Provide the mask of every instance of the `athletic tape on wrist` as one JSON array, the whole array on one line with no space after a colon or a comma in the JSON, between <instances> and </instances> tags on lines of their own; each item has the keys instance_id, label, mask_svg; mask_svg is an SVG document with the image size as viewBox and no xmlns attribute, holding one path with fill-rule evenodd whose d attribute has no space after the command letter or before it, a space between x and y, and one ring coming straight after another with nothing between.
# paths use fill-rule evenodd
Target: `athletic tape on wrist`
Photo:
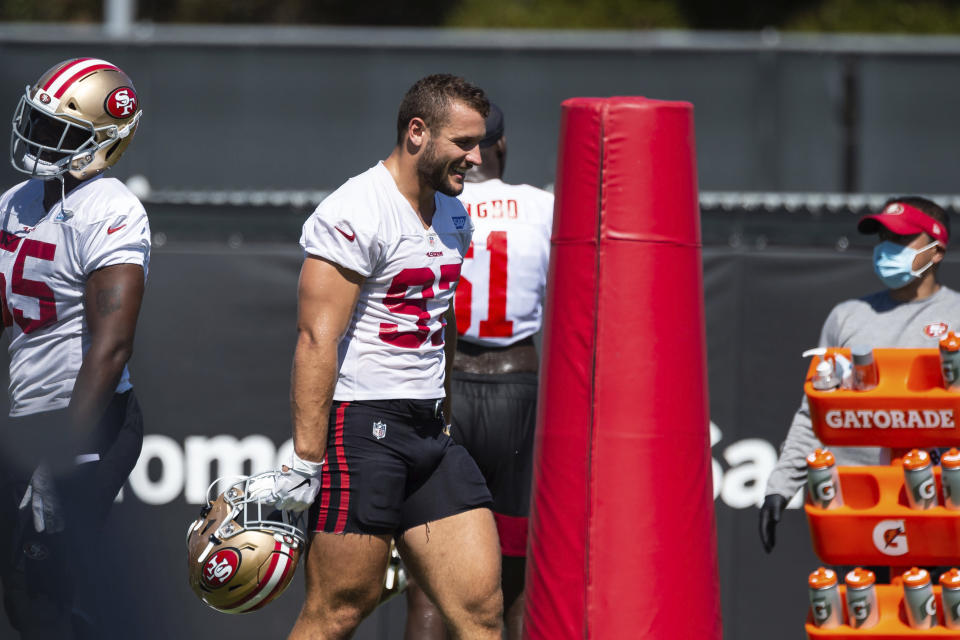
<instances>
[{"instance_id":1,"label":"athletic tape on wrist","mask_svg":"<svg viewBox=\"0 0 960 640\"><path fill-rule=\"evenodd\" d=\"M320 475L322 467L325 461L315 462L302 459L294 452L292 455L292 461L290 465L291 469L299 474L314 477Z\"/></svg>"}]
</instances>

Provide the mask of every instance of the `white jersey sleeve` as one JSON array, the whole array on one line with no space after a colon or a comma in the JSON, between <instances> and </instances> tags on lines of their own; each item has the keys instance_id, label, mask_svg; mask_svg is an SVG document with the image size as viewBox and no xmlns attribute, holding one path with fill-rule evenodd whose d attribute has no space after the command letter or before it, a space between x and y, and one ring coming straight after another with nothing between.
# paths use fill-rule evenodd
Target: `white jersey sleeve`
<instances>
[{"instance_id":1,"label":"white jersey sleeve","mask_svg":"<svg viewBox=\"0 0 960 640\"><path fill-rule=\"evenodd\" d=\"M88 275L98 269L119 264L136 264L142 266L146 275L149 263L150 247L150 230L146 212L138 201L130 201L122 204L120 212L113 212L103 219L91 223L80 229L78 248L79 264L84 274Z\"/></svg>"},{"instance_id":2,"label":"white jersey sleeve","mask_svg":"<svg viewBox=\"0 0 960 640\"><path fill-rule=\"evenodd\" d=\"M380 258L381 247L376 236L378 230L375 222L364 218L351 208L356 205L342 192L338 192L325 199L304 225L300 241L301 245L307 253L326 259L368 278L375 270Z\"/></svg>"},{"instance_id":3,"label":"white jersey sleeve","mask_svg":"<svg viewBox=\"0 0 960 640\"><path fill-rule=\"evenodd\" d=\"M492 346L505 346L531 336L539 330L542 322L542 310L549 260L553 212L553 194L528 185L512 185L495 179L477 183L467 183L460 197L475 226L472 245L467 253L456 297L458 333L465 341Z\"/></svg>"}]
</instances>

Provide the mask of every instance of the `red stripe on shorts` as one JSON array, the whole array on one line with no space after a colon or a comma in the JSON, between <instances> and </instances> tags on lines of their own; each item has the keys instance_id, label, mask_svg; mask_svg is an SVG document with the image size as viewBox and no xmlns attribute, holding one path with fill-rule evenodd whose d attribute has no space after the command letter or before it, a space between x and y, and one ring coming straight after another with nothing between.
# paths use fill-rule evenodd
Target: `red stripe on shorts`
<instances>
[{"instance_id":1,"label":"red stripe on shorts","mask_svg":"<svg viewBox=\"0 0 960 640\"><path fill-rule=\"evenodd\" d=\"M525 557L527 548L528 517L513 517L494 512L494 516L500 540L502 555L512 557Z\"/></svg>"},{"instance_id":2,"label":"red stripe on shorts","mask_svg":"<svg viewBox=\"0 0 960 640\"><path fill-rule=\"evenodd\" d=\"M330 489L332 485L332 476L328 464L324 464L322 468L321 477L321 499L315 531L323 531L326 519L328 514L330 501Z\"/></svg>"},{"instance_id":3,"label":"red stripe on shorts","mask_svg":"<svg viewBox=\"0 0 960 640\"><path fill-rule=\"evenodd\" d=\"M343 444L344 420L344 412L349 403L344 403L338 408L337 415L335 438L335 452L341 480L339 511L334 533L344 533L349 510L350 482L349 471Z\"/></svg>"}]
</instances>

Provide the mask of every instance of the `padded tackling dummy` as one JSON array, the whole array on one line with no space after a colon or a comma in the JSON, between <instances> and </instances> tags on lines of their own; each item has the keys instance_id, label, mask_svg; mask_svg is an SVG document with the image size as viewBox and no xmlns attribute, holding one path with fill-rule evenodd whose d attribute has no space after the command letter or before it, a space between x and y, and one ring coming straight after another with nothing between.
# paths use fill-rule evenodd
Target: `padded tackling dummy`
<instances>
[{"instance_id":1,"label":"padded tackling dummy","mask_svg":"<svg viewBox=\"0 0 960 640\"><path fill-rule=\"evenodd\" d=\"M637 638L671 640L679 638L720 639L721 625L709 440L703 293L692 104L619 97L606 99L574 98L563 103L552 250L547 295L527 574L525 635L537 640Z\"/></svg>"}]
</instances>

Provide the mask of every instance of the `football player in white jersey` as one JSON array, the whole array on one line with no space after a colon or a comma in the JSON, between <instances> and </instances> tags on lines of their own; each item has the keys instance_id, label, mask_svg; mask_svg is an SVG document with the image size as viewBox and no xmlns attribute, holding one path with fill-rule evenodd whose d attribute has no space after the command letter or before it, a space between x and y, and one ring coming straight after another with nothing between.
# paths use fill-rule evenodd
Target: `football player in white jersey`
<instances>
[{"instance_id":1,"label":"football player in white jersey","mask_svg":"<svg viewBox=\"0 0 960 640\"><path fill-rule=\"evenodd\" d=\"M454 441L464 445L479 465L491 492L502 552L502 583L508 639L519 640L522 634L527 526L531 489L533 442L536 414L538 356L532 338L540 328L550 249L553 213L553 194L531 186L506 184L502 179L506 157L503 112L492 103L484 137L480 144L482 163L469 171L461 199L475 226L473 242L467 253L456 294L456 314L459 337L453 368L451 390L457 409L453 416L452 434ZM430 603L414 584L408 591L407 639L445 638L444 630Z\"/></svg>"},{"instance_id":2,"label":"football player in white jersey","mask_svg":"<svg viewBox=\"0 0 960 640\"><path fill-rule=\"evenodd\" d=\"M306 599L289 638L347 638L379 601L393 537L409 571L425 588L458 638L499 639L502 628L499 553L490 495L473 459L445 433L443 402L448 368L456 340L452 301L473 228L458 199L467 170L480 162L478 143L483 136L488 104L482 90L452 75L432 75L419 80L406 94L399 108L397 144L387 159L348 181L321 203L304 225L301 243L306 253L299 284L299 335L293 363L291 398L295 455L281 477L262 489L262 500L293 511L311 506L311 542L306 561Z\"/></svg>"},{"instance_id":3,"label":"football player in white jersey","mask_svg":"<svg viewBox=\"0 0 960 640\"><path fill-rule=\"evenodd\" d=\"M127 149L142 115L131 79L112 63L92 58L77 58L56 64L24 91L14 115L10 152L12 165L29 178L0 195L0 312L9 352L9 418L0 430L0 567L7 615L24 638L99 638L96 588L108 580L98 574L96 554L105 517L139 454L142 440L142 419L126 366L131 353L150 255L150 230L142 203L119 181L102 175Z\"/></svg>"}]
</instances>

